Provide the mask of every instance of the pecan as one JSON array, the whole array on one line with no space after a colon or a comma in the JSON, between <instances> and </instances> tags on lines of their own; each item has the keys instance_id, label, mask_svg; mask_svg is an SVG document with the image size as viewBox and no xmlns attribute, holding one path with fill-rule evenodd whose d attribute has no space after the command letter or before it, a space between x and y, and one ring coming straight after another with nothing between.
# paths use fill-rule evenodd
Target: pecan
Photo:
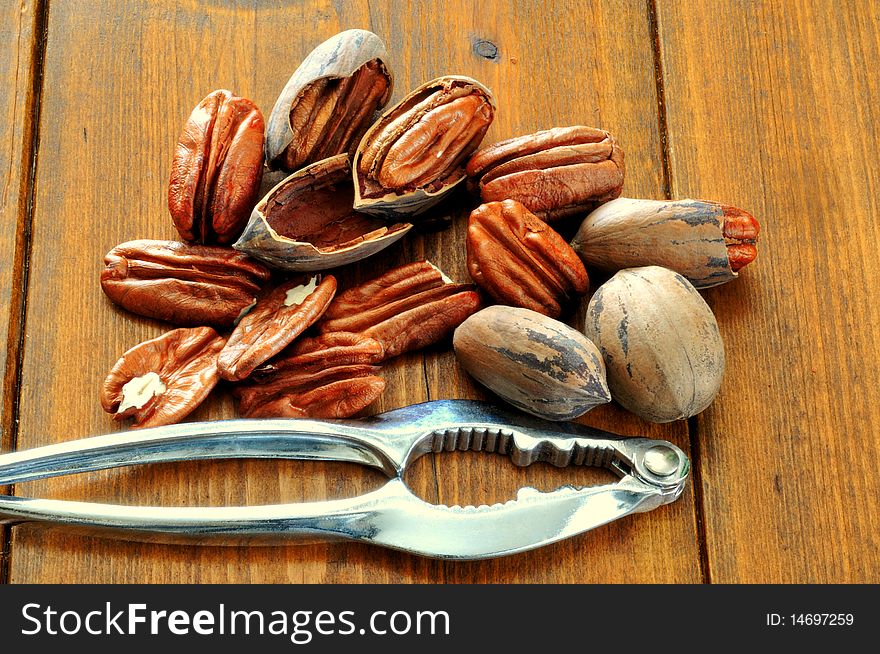
<instances>
[{"instance_id":1,"label":"pecan","mask_svg":"<svg viewBox=\"0 0 880 654\"><path fill-rule=\"evenodd\" d=\"M384 43L378 36L366 30L352 29L336 34L311 51L290 78L278 98L268 120L266 136L266 162L272 168L282 168L290 173L304 166L342 153L353 151L371 122L377 109L384 107L391 95L393 79L386 63L387 55Z\"/></svg>"},{"instance_id":2,"label":"pecan","mask_svg":"<svg viewBox=\"0 0 880 654\"><path fill-rule=\"evenodd\" d=\"M562 313L561 303L573 296L587 293L589 280L582 262L565 240L548 225L536 217L517 201L506 200L481 205L470 214L466 244L468 269L473 280L499 303L527 308L555 318Z\"/></svg>"},{"instance_id":3,"label":"pecan","mask_svg":"<svg viewBox=\"0 0 880 654\"><path fill-rule=\"evenodd\" d=\"M188 415L203 401L218 382L217 357L226 340L210 327L177 328L157 338L144 342L126 351L113 367L104 382L101 393L101 405L106 412L113 413L116 420L133 418L135 427L149 427L176 423Z\"/></svg>"},{"instance_id":4,"label":"pecan","mask_svg":"<svg viewBox=\"0 0 880 654\"><path fill-rule=\"evenodd\" d=\"M393 269L370 281L339 294L330 305L317 327L321 333L338 332L355 332L374 338L383 345L385 359L436 343L446 337L465 319L480 308L480 297L471 285L453 283L438 269L429 262L421 261Z\"/></svg>"},{"instance_id":5,"label":"pecan","mask_svg":"<svg viewBox=\"0 0 880 654\"><path fill-rule=\"evenodd\" d=\"M242 318L230 337L218 360L219 373L224 379L232 381L244 379L258 366L282 350L322 315L327 308L336 291L336 279L328 274L322 281L318 275L305 280L292 280L279 286L260 300L252 310Z\"/></svg>"},{"instance_id":6,"label":"pecan","mask_svg":"<svg viewBox=\"0 0 880 654\"><path fill-rule=\"evenodd\" d=\"M256 202L262 175L264 125L262 115L254 103L224 90L217 90L205 97L193 111L184 127L173 157L168 196L168 206L174 223L183 239L203 243L231 243L239 236Z\"/></svg>"},{"instance_id":7,"label":"pecan","mask_svg":"<svg viewBox=\"0 0 880 654\"><path fill-rule=\"evenodd\" d=\"M136 314L188 326L196 325L231 326L244 310L255 302L262 283L270 278L270 270L231 248L192 245L175 241L136 240L120 244L108 252L104 259L106 266L101 274L101 288L113 302Z\"/></svg>"},{"instance_id":8,"label":"pecan","mask_svg":"<svg viewBox=\"0 0 880 654\"><path fill-rule=\"evenodd\" d=\"M449 76L436 79L418 88L387 112L365 135L355 157L357 180L355 207L360 210L380 212L387 209L392 213L416 213L436 202L440 196L465 178L463 163L478 146L494 117L493 101L489 90L470 78Z\"/></svg>"},{"instance_id":9,"label":"pecan","mask_svg":"<svg viewBox=\"0 0 880 654\"><path fill-rule=\"evenodd\" d=\"M513 199L519 201L540 218L550 220L577 214L620 195L624 177L624 154L612 136L603 130L581 126L574 126L540 131L534 134L508 139L476 152L467 164L467 175L478 182L481 197L485 202Z\"/></svg>"},{"instance_id":10,"label":"pecan","mask_svg":"<svg viewBox=\"0 0 880 654\"><path fill-rule=\"evenodd\" d=\"M721 205L723 214L723 223L722 230L727 249L728 261L732 271L736 273L755 259L757 255L757 249L756 245L759 232L759 225L756 219L750 214L738 208L726 205Z\"/></svg>"},{"instance_id":11,"label":"pecan","mask_svg":"<svg viewBox=\"0 0 880 654\"><path fill-rule=\"evenodd\" d=\"M377 399L386 386L384 380L377 376L383 356L383 348L379 342L363 335L348 333L328 333L315 338L305 338L291 346L281 355L255 371L252 376L254 383L237 387L234 391L240 400L239 411L243 417L288 417L343 418L350 417Z\"/></svg>"}]
</instances>

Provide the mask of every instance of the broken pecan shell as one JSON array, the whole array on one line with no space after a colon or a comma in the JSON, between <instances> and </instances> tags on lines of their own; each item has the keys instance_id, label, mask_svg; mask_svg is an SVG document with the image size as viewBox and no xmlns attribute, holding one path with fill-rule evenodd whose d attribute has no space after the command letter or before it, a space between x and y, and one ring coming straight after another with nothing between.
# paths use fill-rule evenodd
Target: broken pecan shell
<instances>
[{"instance_id":1,"label":"broken pecan shell","mask_svg":"<svg viewBox=\"0 0 880 654\"><path fill-rule=\"evenodd\" d=\"M520 202L541 219L550 221L586 211L601 203L619 196L624 180L624 154L612 136L604 130L582 126L573 126L547 130L503 141L477 151L467 164L467 175L478 183L480 195L485 202L513 199Z\"/></svg>"},{"instance_id":2,"label":"broken pecan shell","mask_svg":"<svg viewBox=\"0 0 880 654\"><path fill-rule=\"evenodd\" d=\"M230 243L238 237L256 201L262 175L264 122L262 115L254 103L224 90L217 90L205 97L193 111L185 125L173 157L168 195L168 207L175 225L183 239L203 243Z\"/></svg>"},{"instance_id":3,"label":"broken pecan shell","mask_svg":"<svg viewBox=\"0 0 880 654\"><path fill-rule=\"evenodd\" d=\"M278 268L295 271L313 271L336 267L357 261L384 249L404 236L413 226L408 223L389 224L378 218L352 210L354 194L348 155L342 154L308 166L282 180L257 204L244 231L234 247Z\"/></svg>"},{"instance_id":4,"label":"broken pecan shell","mask_svg":"<svg viewBox=\"0 0 880 654\"><path fill-rule=\"evenodd\" d=\"M282 91L269 117L266 133L266 160L268 166L293 172L305 165L342 153L350 152L355 148L378 110L386 105L392 93L393 79L387 65L387 54L384 43L378 36L366 30L352 29L337 34L321 44L310 53L293 74Z\"/></svg>"},{"instance_id":5,"label":"broken pecan shell","mask_svg":"<svg viewBox=\"0 0 880 654\"><path fill-rule=\"evenodd\" d=\"M355 208L361 211L387 216L411 215L425 211L465 179L464 162L478 146L494 117L495 105L491 92L476 80L460 76L444 76L423 84L386 112L365 134L354 156Z\"/></svg>"},{"instance_id":6,"label":"broken pecan shell","mask_svg":"<svg viewBox=\"0 0 880 654\"><path fill-rule=\"evenodd\" d=\"M355 332L374 338L382 344L386 359L439 342L447 336L463 321L480 308L480 297L470 284L454 284L438 269L429 262L420 261L393 269L370 281L339 294L330 305L316 328L322 333L337 332Z\"/></svg>"},{"instance_id":7,"label":"broken pecan shell","mask_svg":"<svg viewBox=\"0 0 880 654\"><path fill-rule=\"evenodd\" d=\"M143 428L176 423L188 415L203 401L218 382L217 357L226 340L210 327L176 329L139 344L125 352L113 367L104 382L101 391L101 405L106 412L114 414L116 420L134 418L134 426Z\"/></svg>"},{"instance_id":8,"label":"broken pecan shell","mask_svg":"<svg viewBox=\"0 0 880 654\"><path fill-rule=\"evenodd\" d=\"M234 392L240 398L239 413L245 417L286 417L347 418L361 410L377 399L386 386L384 380L377 375L384 352L380 342L363 335L348 333L328 333L315 338L306 338L294 344L278 357L255 371L252 377L254 383L236 387Z\"/></svg>"},{"instance_id":9,"label":"broken pecan shell","mask_svg":"<svg viewBox=\"0 0 880 654\"><path fill-rule=\"evenodd\" d=\"M221 377L231 381L244 379L258 366L281 351L325 312L336 291L336 279L329 275L322 280L317 276L310 277L304 282L300 279L292 280L277 287L259 301L253 309L241 319L218 358L218 365Z\"/></svg>"},{"instance_id":10,"label":"broken pecan shell","mask_svg":"<svg viewBox=\"0 0 880 654\"><path fill-rule=\"evenodd\" d=\"M117 245L104 257L105 267L101 274L101 288L113 302L136 314L185 326L208 325L219 327L230 327L246 308L255 302L261 286L270 276L270 271L263 265L238 252L226 247L193 245L174 241L136 240Z\"/></svg>"},{"instance_id":11,"label":"broken pecan shell","mask_svg":"<svg viewBox=\"0 0 880 654\"><path fill-rule=\"evenodd\" d=\"M562 314L562 304L573 296L586 293L589 287L588 275L581 261L566 241L547 224L535 216L515 199L481 205L471 213L466 240L468 269L473 280L499 303L530 309L554 318Z\"/></svg>"},{"instance_id":12,"label":"broken pecan shell","mask_svg":"<svg viewBox=\"0 0 880 654\"><path fill-rule=\"evenodd\" d=\"M670 269L684 276L697 288L704 288L724 283L736 278L740 269L752 261L757 255L756 245L759 227L754 217L738 208L713 202L689 199L676 201L618 198L601 206L587 216L572 242L572 246L586 264L607 271L654 265Z\"/></svg>"}]
</instances>

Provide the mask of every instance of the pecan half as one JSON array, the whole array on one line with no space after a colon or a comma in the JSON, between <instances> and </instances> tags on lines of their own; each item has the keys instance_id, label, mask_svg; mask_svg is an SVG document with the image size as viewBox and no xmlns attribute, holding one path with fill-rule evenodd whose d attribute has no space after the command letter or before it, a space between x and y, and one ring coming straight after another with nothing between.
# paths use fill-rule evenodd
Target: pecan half
<instances>
[{"instance_id":1,"label":"pecan half","mask_svg":"<svg viewBox=\"0 0 880 654\"><path fill-rule=\"evenodd\" d=\"M620 195L624 178L624 154L612 136L606 131L585 126L574 126L547 130L502 141L476 152L467 164L467 174L478 183L481 196L484 202L512 199L519 201L540 218L550 220L581 213L597 205Z\"/></svg>"},{"instance_id":2,"label":"pecan half","mask_svg":"<svg viewBox=\"0 0 880 654\"><path fill-rule=\"evenodd\" d=\"M291 346L285 353L255 371L252 377L254 383L236 387L234 391L240 400L239 411L243 417L288 417L343 418L350 417L377 399L386 386L384 380L377 376L384 352L380 342L363 335L348 333L328 333L315 338L305 338Z\"/></svg>"},{"instance_id":3,"label":"pecan half","mask_svg":"<svg viewBox=\"0 0 880 654\"><path fill-rule=\"evenodd\" d=\"M226 340L210 327L176 329L140 344L126 351L113 367L104 382L101 392L101 405L106 412L113 413L116 420L134 418L134 426L143 428L176 423L188 415L203 401L218 382L217 357Z\"/></svg>"},{"instance_id":4,"label":"pecan half","mask_svg":"<svg viewBox=\"0 0 880 654\"><path fill-rule=\"evenodd\" d=\"M268 280L271 273L265 266L230 248L192 245L174 241L136 240L119 244L104 257L105 267L101 274L101 288L113 302L136 314L185 326L210 325L217 327L231 326L244 310L255 302L262 283Z\"/></svg>"},{"instance_id":5,"label":"pecan half","mask_svg":"<svg viewBox=\"0 0 880 654\"><path fill-rule=\"evenodd\" d=\"M380 107L384 107L391 95L393 78L386 62L388 58L384 43L377 35L366 30L350 29L339 33L326 40L309 53L290 78L278 98L269 117L266 133L266 160L269 167L293 172L308 164L346 152L352 153Z\"/></svg>"},{"instance_id":6,"label":"pecan half","mask_svg":"<svg viewBox=\"0 0 880 654\"><path fill-rule=\"evenodd\" d=\"M466 241L468 269L473 280L499 303L530 309L554 318L562 313L562 304L572 296L586 293L589 287L589 279L583 264L576 253L560 235L515 200L482 204L470 214Z\"/></svg>"},{"instance_id":7,"label":"pecan half","mask_svg":"<svg viewBox=\"0 0 880 654\"><path fill-rule=\"evenodd\" d=\"M281 351L325 312L336 291L336 279L328 274L322 281L318 275L305 280L293 280L280 285L260 300L252 310L241 319L219 356L218 365L221 377L231 381L244 379L258 366Z\"/></svg>"},{"instance_id":8,"label":"pecan half","mask_svg":"<svg viewBox=\"0 0 880 654\"><path fill-rule=\"evenodd\" d=\"M203 243L231 243L239 236L256 202L262 176L264 122L262 114L252 101L238 97L226 90L217 90L205 97L193 111L185 125L173 157L168 195L168 206L174 223L183 239Z\"/></svg>"},{"instance_id":9,"label":"pecan half","mask_svg":"<svg viewBox=\"0 0 880 654\"><path fill-rule=\"evenodd\" d=\"M723 235L726 245L729 265L735 274L757 258L757 240L760 229L758 222L752 215L740 209L727 205L721 205L723 214Z\"/></svg>"},{"instance_id":10,"label":"pecan half","mask_svg":"<svg viewBox=\"0 0 880 654\"><path fill-rule=\"evenodd\" d=\"M339 294L330 305L316 328L322 333L337 332L355 332L374 338L382 344L386 359L436 343L446 337L463 321L480 308L480 297L470 284L454 284L437 268L427 261L421 261L393 269L370 281Z\"/></svg>"},{"instance_id":11,"label":"pecan half","mask_svg":"<svg viewBox=\"0 0 880 654\"><path fill-rule=\"evenodd\" d=\"M421 86L384 114L365 135L355 156L356 186L355 209L371 212L416 213L425 209L439 199L438 195L446 192L465 178L463 163L478 146L494 117L494 106L490 92L476 81L463 77L449 76L436 79Z\"/></svg>"}]
</instances>

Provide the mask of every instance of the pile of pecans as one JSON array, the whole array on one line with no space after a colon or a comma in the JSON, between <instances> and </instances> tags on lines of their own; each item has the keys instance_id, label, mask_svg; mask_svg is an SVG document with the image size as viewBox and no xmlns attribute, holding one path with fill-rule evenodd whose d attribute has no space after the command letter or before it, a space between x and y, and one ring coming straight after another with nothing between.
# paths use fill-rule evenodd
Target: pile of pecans
<instances>
[{"instance_id":1,"label":"pile of pecans","mask_svg":"<svg viewBox=\"0 0 880 654\"><path fill-rule=\"evenodd\" d=\"M694 288L726 282L756 256L757 221L739 209L706 202L619 199L624 179L624 152L604 130L580 126L549 129L478 149L497 111L491 91L474 79L450 75L424 83L383 113L394 88L384 43L372 32L348 29L318 46L299 66L280 95L266 124L256 104L222 89L207 95L188 118L174 154L168 193L169 212L183 241L135 240L118 245L107 254L100 284L110 300L132 312L174 324L179 328L129 349L111 369L100 394L104 410L139 427L175 423L195 409L222 379L232 384L241 416L343 418L363 410L382 393L381 364L392 357L445 340L455 331L455 352L465 368L497 394L525 410L550 419L570 419L613 397L648 419L674 419L702 408L724 366L712 357L711 327ZM407 234L416 220L462 185L484 202L471 213L467 233L467 266L475 285L455 283L427 260L388 270L364 284L339 291L330 270L373 255ZM656 355L682 361L692 354L708 364L698 401L685 405L677 400L690 392L675 380L639 371L657 369ZM601 270L631 269L618 285L617 275L595 293L588 311L587 336L557 321L590 289L585 263ZM664 292L680 310L671 327L680 337L690 324L700 352L659 343L654 312L637 308L664 302ZM591 210L571 245L548 223L579 218ZM671 403L674 410L647 412L644 398ZM263 177L281 179L262 194Z\"/></svg>"}]
</instances>

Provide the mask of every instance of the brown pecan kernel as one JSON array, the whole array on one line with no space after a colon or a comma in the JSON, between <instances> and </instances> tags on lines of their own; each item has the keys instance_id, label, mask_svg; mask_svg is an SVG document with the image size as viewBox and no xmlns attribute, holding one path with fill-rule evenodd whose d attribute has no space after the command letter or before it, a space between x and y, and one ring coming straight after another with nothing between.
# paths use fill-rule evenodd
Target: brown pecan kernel
<instances>
[{"instance_id":1,"label":"brown pecan kernel","mask_svg":"<svg viewBox=\"0 0 880 654\"><path fill-rule=\"evenodd\" d=\"M219 380L217 357L226 340L209 327L175 329L157 338L144 342L126 351L113 367L104 382L101 393L101 405L106 412L113 413L116 420L133 418L135 427L150 427L176 423L193 411L207 396Z\"/></svg>"},{"instance_id":2,"label":"brown pecan kernel","mask_svg":"<svg viewBox=\"0 0 880 654\"><path fill-rule=\"evenodd\" d=\"M723 234L727 247L728 261L733 272L737 272L753 261L757 255L757 240L760 229L758 222L752 215L740 209L727 205L722 205L723 215Z\"/></svg>"},{"instance_id":3,"label":"brown pecan kernel","mask_svg":"<svg viewBox=\"0 0 880 654\"><path fill-rule=\"evenodd\" d=\"M470 284L454 284L438 269L429 262L421 261L390 270L377 278L339 294L316 326L321 333L338 332L355 332L374 338L384 346L386 359L439 342L448 335L465 319L480 308L480 297Z\"/></svg>"},{"instance_id":4,"label":"brown pecan kernel","mask_svg":"<svg viewBox=\"0 0 880 654\"><path fill-rule=\"evenodd\" d=\"M467 164L467 174L478 183L481 197L486 202L515 199L543 220L553 220L583 212L595 205L620 196L624 177L624 154L612 136L603 130L581 126L572 126L541 131L534 134L508 139L476 152Z\"/></svg>"},{"instance_id":5,"label":"brown pecan kernel","mask_svg":"<svg viewBox=\"0 0 880 654\"><path fill-rule=\"evenodd\" d=\"M555 319L562 313L562 304L572 296L587 293L589 280L583 264L575 252L562 237L518 202L513 199L481 205L470 214L466 244L468 269L473 280L499 303L531 309Z\"/></svg>"},{"instance_id":6,"label":"brown pecan kernel","mask_svg":"<svg viewBox=\"0 0 880 654\"><path fill-rule=\"evenodd\" d=\"M384 66L379 60L372 60L361 66L353 75L342 78L324 78L314 82L306 88L293 104L290 111L290 127L294 136L283 153L285 171L294 171L305 165L348 151L354 147L367 128L370 119L380 105L384 105L389 95L390 79Z\"/></svg>"},{"instance_id":7,"label":"brown pecan kernel","mask_svg":"<svg viewBox=\"0 0 880 654\"><path fill-rule=\"evenodd\" d=\"M305 280L297 279L284 283L262 298L250 312L243 317L229 338L226 346L219 355L218 364L221 377L229 381L243 380L258 366L282 350L322 315L327 308L336 291L336 279L328 274L322 281L318 275Z\"/></svg>"},{"instance_id":8,"label":"brown pecan kernel","mask_svg":"<svg viewBox=\"0 0 880 654\"><path fill-rule=\"evenodd\" d=\"M235 393L240 398L239 413L245 417L288 417L343 418L350 417L377 399L385 387L385 382L375 374L380 370L378 363L382 360L384 352L380 342L362 335L349 333L328 333L315 338L306 338L294 344L278 357L256 370L252 377L254 383L236 388Z\"/></svg>"},{"instance_id":9,"label":"brown pecan kernel","mask_svg":"<svg viewBox=\"0 0 880 654\"><path fill-rule=\"evenodd\" d=\"M385 114L367 134L361 145L357 169L360 176L361 196L365 198L380 197L389 193L403 194L422 187L434 192L463 176L462 163L480 143L494 116L491 99L485 91L467 78L445 77L425 84Z\"/></svg>"},{"instance_id":10,"label":"brown pecan kernel","mask_svg":"<svg viewBox=\"0 0 880 654\"><path fill-rule=\"evenodd\" d=\"M105 267L101 274L101 288L113 302L136 314L185 326L208 325L219 327L231 326L244 310L255 302L261 286L270 276L270 270L245 255L225 247L192 245L174 241L136 240L123 243L113 248L104 258Z\"/></svg>"},{"instance_id":11,"label":"brown pecan kernel","mask_svg":"<svg viewBox=\"0 0 880 654\"><path fill-rule=\"evenodd\" d=\"M259 109L249 100L235 96L227 90L218 90L205 97L194 110L185 125L173 157L168 196L169 211L182 239L203 243L231 243L239 236L256 202L262 176L264 121Z\"/></svg>"}]
</instances>

